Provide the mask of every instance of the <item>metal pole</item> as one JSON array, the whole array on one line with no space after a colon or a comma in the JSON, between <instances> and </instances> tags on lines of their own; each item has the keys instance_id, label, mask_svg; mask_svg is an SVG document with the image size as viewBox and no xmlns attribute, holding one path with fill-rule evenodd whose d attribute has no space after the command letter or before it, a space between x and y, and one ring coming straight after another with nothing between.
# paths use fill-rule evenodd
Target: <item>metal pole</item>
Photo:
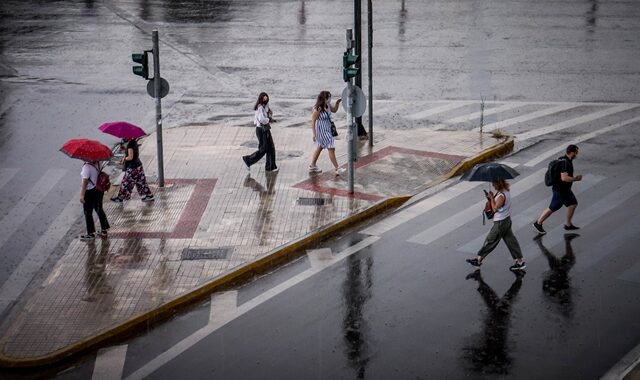
<instances>
[{"instance_id":1,"label":"metal pole","mask_svg":"<svg viewBox=\"0 0 640 380\"><path fill-rule=\"evenodd\" d=\"M354 148L355 144L356 126L353 122L353 115L352 111L354 98L353 93L353 86L350 79L347 83L347 97L346 101L347 111L348 141L348 194L354 194L354 165L356 152ZM351 53L353 46L353 34L351 29L347 29L346 33L347 47L347 51Z\"/></svg>"},{"instance_id":2,"label":"metal pole","mask_svg":"<svg viewBox=\"0 0 640 380\"><path fill-rule=\"evenodd\" d=\"M369 146L373 148L373 100L372 77L372 57L373 35L373 30L372 23L373 25L372 14L372 0L367 0L368 28L368 114Z\"/></svg>"},{"instance_id":3,"label":"metal pole","mask_svg":"<svg viewBox=\"0 0 640 380\"><path fill-rule=\"evenodd\" d=\"M159 39L157 30L153 30L152 34L153 44L153 54L154 76L153 78L154 82L154 94L156 106L156 124L157 146L158 172L158 181L159 187L164 187L163 151L162 136L162 123L161 100L161 82L159 58Z\"/></svg>"},{"instance_id":4,"label":"metal pole","mask_svg":"<svg viewBox=\"0 0 640 380\"><path fill-rule=\"evenodd\" d=\"M362 43L362 29L361 0L354 0L354 18L355 50L355 54L359 56L360 60L354 66L359 69L358 73L355 78L355 85L360 88L362 88ZM358 130L358 136L366 134L366 132L362 124L362 116L356 118L356 123Z\"/></svg>"}]
</instances>

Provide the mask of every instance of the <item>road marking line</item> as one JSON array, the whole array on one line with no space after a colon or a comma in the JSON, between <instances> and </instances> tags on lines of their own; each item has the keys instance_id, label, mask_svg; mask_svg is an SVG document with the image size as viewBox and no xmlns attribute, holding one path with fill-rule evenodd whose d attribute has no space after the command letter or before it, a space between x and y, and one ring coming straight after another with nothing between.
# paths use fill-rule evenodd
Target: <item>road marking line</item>
<instances>
[{"instance_id":1,"label":"road marking line","mask_svg":"<svg viewBox=\"0 0 640 380\"><path fill-rule=\"evenodd\" d=\"M614 114L626 111L638 107L635 105L620 105L614 107L580 116L572 119L554 124L546 127L533 130L515 135L516 140L521 141L555 132L592 121Z\"/></svg>"},{"instance_id":2,"label":"road marking line","mask_svg":"<svg viewBox=\"0 0 640 380\"><path fill-rule=\"evenodd\" d=\"M122 379L123 370L126 358L127 349L128 345L123 345L119 346L111 347L99 350L95 362L92 378L92 380L118 380Z\"/></svg>"},{"instance_id":3,"label":"road marking line","mask_svg":"<svg viewBox=\"0 0 640 380\"><path fill-rule=\"evenodd\" d=\"M312 268L321 268L325 266L327 261L331 261L333 257L331 248L323 248L321 249L309 250L307 254Z\"/></svg>"},{"instance_id":4,"label":"road marking line","mask_svg":"<svg viewBox=\"0 0 640 380\"><path fill-rule=\"evenodd\" d=\"M19 171L19 169L11 168L0 168L0 189L2 189Z\"/></svg>"},{"instance_id":5,"label":"road marking line","mask_svg":"<svg viewBox=\"0 0 640 380\"><path fill-rule=\"evenodd\" d=\"M640 344L639 344L633 349L618 362L608 371L599 379L601 380L617 380L624 379L636 366L640 365Z\"/></svg>"},{"instance_id":6,"label":"road marking line","mask_svg":"<svg viewBox=\"0 0 640 380\"><path fill-rule=\"evenodd\" d=\"M488 109L483 112L479 111L444 121L445 124L454 124L472 121L472 120L480 118L481 115L488 116L495 114L522 107L522 104L514 103L508 103L503 105Z\"/></svg>"},{"instance_id":7,"label":"road marking line","mask_svg":"<svg viewBox=\"0 0 640 380\"><path fill-rule=\"evenodd\" d=\"M540 154L535 158L534 158L523 165L528 167L535 166L542 161L547 160L553 155L564 152L567 146L571 144L578 144L584 141L586 141L600 135L633 123L640 121L640 116L618 123L614 124L592 132L580 136L570 141L564 143L546 151L546 152Z\"/></svg>"},{"instance_id":8,"label":"road marking line","mask_svg":"<svg viewBox=\"0 0 640 380\"><path fill-rule=\"evenodd\" d=\"M470 182L464 181L446 189L392 215L358 232L366 235L379 236L423 214L444 203L481 185L483 182Z\"/></svg>"},{"instance_id":9,"label":"road marking line","mask_svg":"<svg viewBox=\"0 0 640 380\"><path fill-rule=\"evenodd\" d=\"M578 208L576 214L581 226L586 226L605 215L612 210L620 206L629 199L640 193L640 182L636 181L632 181L627 183L620 188L608 194L595 203L582 210ZM581 258L575 266L575 270L584 270L611 253L611 246L623 240L616 236L615 239L609 237L605 237L589 248L588 253L582 251ZM563 223L562 223L547 232L543 239L544 246L549 249L554 246L564 241L564 236ZM535 242L531 242L522 248L523 252L527 252L526 260L530 261L542 255ZM616 227L616 231L623 231L627 228L633 228L634 233L637 233L637 226L628 223L621 227ZM608 245L601 245L606 242ZM579 235L580 230L577 231Z\"/></svg>"},{"instance_id":10,"label":"road marking line","mask_svg":"<svg viewBox=\"0 0 640 380\"><path fill-rule=\"evenodd\" d=\"M512 230L516 231L532 223L547 206L551 200L547 198L539 202L516 215L512 215ZM485 233L473 239L466 244L458 248L458 251L468 253L476 253L483 245L486 233ZM593 175L585 175L583 179L580 183L581 186L576 189L575 193L579 194L584 192L598 183L602 181L605 177Z\"/></svg>"},{"instance_id":11,"label":"road marking line","mask_svg":"<svg viewBox=\"0 0 640 380\"><path fill-rule=\"evenodd\" d=\"M69 202L43 235L38 240L0 289L0 316L14 302L15 302L34 277L38 272L44 263L53 252L53 247L57 246L59 242L73 224L80 214L80 208L79 201L74 198Z\"/></svg>"},{"instance_id":12,"label":"road marking line","mask_svg":"<svg viewBox=\"0 0 640 380\"><path fill-rule=\"evenodd\" d=\"M440 238L450 233L461 226L469 222L480 215L486 201L482 200L467 207L462 211L444 220L420 233L415 235L407 240L409 242L423 245L427 245ZM541 169L527 177L513 184L512 197L515 197L537 185L540 184L543 174L546 169Z\"/></svg>"},{"instance_id":13,"label":"road marking line","mask_svg":"<svg viewBox=\"0 0 640 380\"><path fill-rule=\"evenodd\" d=\"M550 115L574 108L577 106L574 102L570 104L563 104L549 108L525 114L521 116L516 117L488 124L482 127L484 132L489 132L498 129L502 129L518 123L519 123ZM481 129L478 127L473 129L477 131Z\"/></svg>"},{"instance_id":14,"label":"road marking line","mask_svg":"<svg viewBox=\"0 0 640 380\"><path fill-rule=\"evenodd\" d=\"M155 358L138 369L127 377L126 380L142 379L150 375L163 366L171 361L202 340L234 319L250 311L261 304L282 293L288 289L306 280L326 268L371 245L376 242L380 238L371 236L356 244L347 248L335 256L330 260L323 260L323 264L316 267L312 267L281 283L243 304L238 307L238 313L227 320L221 320L214 324L210 324L198 330L159 355Z\"/></svg>"},{"instance_id":15,"label":"road marking line","mask_svg":"<svg viewBox=\"0 0 640 380\"><path fill-rule=\"evenodd\" d=\"M407 119L414 120L421 120L433 115L449 111L469 105L476 102L470 101L457 101L455 102L449 103L419 112L411 114L406 116Z\"/></svg>"},{"instance_id":16,"label":"road marking line","mask_svg":"<svg viewBox=\"0 0 640 380\"><path fill-rule=\"evenodd\" d=\"M36 183L32 188L8 213L0 222L0 248L4 245L18 229L20 226L33 211L43 199L52 189L62 177L66 174L67 170L63 169L48 169Z\"/></svg>"},{"instance_id":17,"label":"road marking line","mask_svg":"<svg viewBox=\"0 0 640 380\"><path fill-rule=\"evenodd\" d=\"M210 310L209 325L221 323L230 319L237 315L237 307L238 291L225 291L227 292L214 293L211 297Z\"/></svg>"}]
</instances>

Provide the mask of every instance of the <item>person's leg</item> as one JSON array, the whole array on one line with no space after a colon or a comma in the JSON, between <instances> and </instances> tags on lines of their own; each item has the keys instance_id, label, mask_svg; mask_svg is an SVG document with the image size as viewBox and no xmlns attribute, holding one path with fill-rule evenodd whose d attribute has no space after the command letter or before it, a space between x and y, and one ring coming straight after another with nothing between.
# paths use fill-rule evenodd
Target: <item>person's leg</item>
<instances>
[{"instance_id":1,"label":"person's leg","mask_svg":"<svg viewBox=\"0 0 640 380\"><path fill-rule=\"evenodd\" d=\"M570 191L564 194L564 203L567 208L567 213L566 217L565 226L573 226L572 219L578 204L577 200L575 196L572 191L568 190Z\"/></svg>"},{"instance_id":2,"label":"person's leg","mask_svg":"<svg viewBox=\"0 0 640 380\"><path fill-rule=\"evenodd\" d=\"M316 167L317 165L317 161L322 151L322 147L316 146L316 147L313 153L311 162L310 166L312 167Z\"/></svg>"},{"instance_id":3,"label":"person's leg","mask_svg":"<svg viewBox=\"0 0 640 380\"><path fill-rule=\"evenodd\" d=\"M94 190L87 190L85 193L85 201L83 205L83 210L85 218L86 225L87 235L91 235L95 233L95 226L93 218L93 214L94 204L93 196Z\"/></svg>"},{"instance_id":4,"label":"person's leg","mask_svg":"<svg viewBox=\"0 0 640 380\"><path fill-rule=\"evenodd\" d=\"M246 165L250 166L254 164L260 160L266 153L265 148L265 133L264 129L260 127L256 127L256 136L258 140L258 150L252 154L248 156L244 156Z\"/></svg>"},{"instance_id":5,"label":"person's leg","mask_svg":"<svg viewBox=\"0 0 640 380\"><path fill-rule=\"evenodd\" d=\"M542 225L545 220L550 216L552 215L554 211L553 212L550 208L546 208L541 214L536 221L538 224Z\"/></svg>"},{"instance_id":6,"label":"person's leg","mask_svg":"<svg viewBox=\"0 0 640 380\"><path fill-rule=\"evenodd\" d=\"M139 166L139 167L133 170L132 176L134 180L136 189L140 197L151 196L151 191L147 184L143 166Z\"/></svg>"},{"instance_id":7,"label":"person's leg","mask_svg":"<svg viewBox=\"0 0 640 380\"><path fill-rule=\"evenodd\" d=\"M494 223L485 240L483 245L479 251L478 251L476 259L480 262L482 262L486 256L494 250L498 244L502 237L500 229L500 222L494 222Z\"/></svg>"},{"instance_id":8,"label":"person's leg","mask_svg":"<svg viewBox=\"0 0 640 380\"><path fill-rule=\"evenodd\" d=\"M335 152L335 148L328 148L328 154L331 162L336 170L339 168L336 157Z\"/></svg>"},{"instance_id":9,"label":"person's leg","mask_svg":"<svg viewBox=\"0 0 640 380\"><path fill-rule=\"evenodd\" d=\"M509 225L507 230L504 234L503 239L508 248L509 251L513 259L520 263L524 261L521 249L519 243L516 238L511 228L511 224L509 221Z\"/></svg>"},{"instance_id":10,"label":"person's leg","mask_svg":"<svg viewBox=\"0 0 640 380\"><path fill-rule=\"evenodd\" d=\"M265 149L266 157L265 170L270 171L277 169L276 160L276 151L271 132L266 130L265 135Z\"/></svg>"},{"instance_id":11,"label":"person's leg","mask_svg":"<svg viewBox=\"0 0 640 380\"><path fill-rule=\"evenodd\" d=\"M103 232L107 231L110 227L105 213L103 207L103 201L104 193L95 191L95 194L93 208L96 212L99 218L101 228L102 233Z\"/></svg>"},{"instance_id":12,"label":"person's leg","mask_svg":"<svg viewBox=\"0 0 640 380\"><path fill-rule=\"evenodd\" d=\"M135 184L135 183L132 177L132 169L126 169L125 173L121 182L119 191L117 197L118 198L123 200L127 200L131 198L131 193Z\"/></svg>"}]
</instances>

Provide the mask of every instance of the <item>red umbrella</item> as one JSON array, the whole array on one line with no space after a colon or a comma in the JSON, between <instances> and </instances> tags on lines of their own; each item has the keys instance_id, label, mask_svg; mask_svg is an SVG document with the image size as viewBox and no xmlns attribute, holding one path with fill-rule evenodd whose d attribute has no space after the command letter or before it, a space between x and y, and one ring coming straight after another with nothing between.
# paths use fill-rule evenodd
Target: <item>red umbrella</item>
<instances>
[{"instance_id":1,"label":"red umbrella","mask_svg":"<svg viewBox=\"0 0 640 380\"><path fill-rule=\"evenodd\" d=\"M145 131L139 127L130 123L122 121L116 122L110 122L102 124L99 128L101 131L122 139L136 139L147 135Z\"/></svg>"},{"instance_id":2,"label":"red umbrella","mask_svg":"<svg viewBox=\"0 0 640 380\"><path fill-rule=\"evenodd\" d=\"M80 159L86 161L101 161L108 160L112 155L111 149L105 145L97 141L84 138L79 139L72 139L67 141L60 150L64 153L73 158Z\"/></svg>"}]
</instances>

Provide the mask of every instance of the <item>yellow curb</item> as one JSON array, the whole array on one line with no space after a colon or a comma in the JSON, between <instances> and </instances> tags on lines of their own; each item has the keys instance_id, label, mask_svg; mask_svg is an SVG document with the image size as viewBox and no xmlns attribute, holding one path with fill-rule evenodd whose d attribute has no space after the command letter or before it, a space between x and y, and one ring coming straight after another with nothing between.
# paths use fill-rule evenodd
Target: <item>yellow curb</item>
<instances>
[{"instance_id":1,"label":"yellow curb","mask_svg":"<svg viewBox=\"0 0 640 380\"><path fill-rule=\"evenodd\" d=\"M514 145L514 141L513 137L508 137L502 142L492 146L480 152L476 155L460 162L446 174L444 179L449 179L465 172L472 168L476 164L485 162L491 159L503 156L513 151Z\"/></svg>"},{"instance_id":2,"label":"yellow curb","mask_svg":"<svg viewBox=\"0 0 640 380\"><path fill-rule=\"evenodd\" d=\"M223 290L274 268L281 264L304 254L304 249L314 243L329 236L340 232L362 221L392 208L397 208L411 198L410 196L400 196L385 199L358 213L336 222L319 230L310 233L284 246L277 248L254 261L247 263L232 271L210 281L191 291L179 296L155 309L138 315L113 328L105 330L93 336L45 355L31 358L14 358L0 355L0 367L9 368L32 368L45 366L68 359L114 341L120 340L142 328L147 328L150 323L157 322L172 316L178 311L190 305L203 300L213 292Z\"/></svg>"}]
</instances>

